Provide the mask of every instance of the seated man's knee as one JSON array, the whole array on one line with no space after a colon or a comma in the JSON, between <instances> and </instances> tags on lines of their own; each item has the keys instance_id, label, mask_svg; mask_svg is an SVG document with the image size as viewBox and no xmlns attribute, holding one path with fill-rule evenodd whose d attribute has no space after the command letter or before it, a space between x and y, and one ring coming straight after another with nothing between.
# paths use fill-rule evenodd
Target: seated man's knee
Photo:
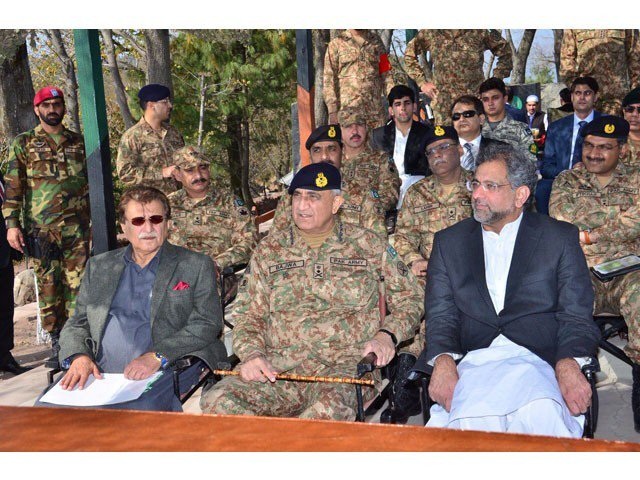
<instances>
[{"instance_id":1,"label":"seated man's knee","mask_svg":"<svg viewBox=\"0 0 640 480\"><path fill-rule=\"evenodd\" d=\"M254 414L248 408L248 406L238 393L242 389L244 384L236 378L227 377L209 388L203 390L200 400L200 407L203 413L237 415Z\"/></svg>"}]
</instances>

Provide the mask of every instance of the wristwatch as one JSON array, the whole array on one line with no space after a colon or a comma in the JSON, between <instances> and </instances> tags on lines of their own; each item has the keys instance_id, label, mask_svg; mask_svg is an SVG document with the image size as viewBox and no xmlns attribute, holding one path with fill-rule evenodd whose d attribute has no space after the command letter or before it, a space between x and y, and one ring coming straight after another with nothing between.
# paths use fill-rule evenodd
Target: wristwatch
<instances>
[{"instance_id":1,"label":"wristwatch","mask_svg":"<svg viewBox=\"0 0 640 480\"><path fill-rule=\"evenodd\" d=\"M168 359L163 355L161 353L155 352L154 353L155 357L159 362L160 360L160 369L165 369L168 363Z\"/></svg>"},{"instance_id":2,"label":"wristwatch","mask_svg":"<svg viewBox=\"0 0 640 480\"><path fill-rule=\"evenodd\" d=\"M398 343L396 336L393 333L388 330L384 329L380 329L377 331L382 332L390 336L392 341L395 347Z\"/></svg>"}]
</instances>

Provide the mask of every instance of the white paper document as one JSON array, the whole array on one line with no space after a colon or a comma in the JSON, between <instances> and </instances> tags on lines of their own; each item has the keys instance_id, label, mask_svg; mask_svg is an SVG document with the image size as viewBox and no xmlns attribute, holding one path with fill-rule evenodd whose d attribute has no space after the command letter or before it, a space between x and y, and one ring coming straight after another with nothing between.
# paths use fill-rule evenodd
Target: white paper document
<instances>
[{"instance_id":1,"label":"white paper document","mask_svg":"<svg viewBox=\"0 0 640 480\"><path fill-rule=\"evenodd\" d=\"M158 372L146 379L137 381L125 379L124 374L103 373L103 379L97 379L91 374L85 385L81 391L77 386L72 390L63 390L59 382L40 399L41 402L71 406L94 406L107 405L125 402L137 399L163 372Z\"/></svg>"}]
</instances>

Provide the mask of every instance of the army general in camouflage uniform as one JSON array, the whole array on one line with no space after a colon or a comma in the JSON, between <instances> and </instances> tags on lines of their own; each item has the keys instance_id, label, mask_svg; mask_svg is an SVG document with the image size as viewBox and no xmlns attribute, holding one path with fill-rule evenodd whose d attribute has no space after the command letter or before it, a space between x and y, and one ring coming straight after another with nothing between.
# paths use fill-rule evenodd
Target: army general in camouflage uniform
<instances>
[{"instance_id":1,"label":"army general in camouflage uniform","mask_svg":"<svg viewBox=\"0 0 640 480\"><path fill-rule=\"evenodd\" d=\"M387 235L384 211L380 198L375 189L368 185L349 179L343 178L341 187L344 200L339 211L339 218L344 223L359 225L382 235ZM305 146L309 150L311 163L328 162L340 170L342 163L342 140L341 129L339 125L330 124L316 128L307 139ZM276 209L271 229L288 229L292 222L291 207L291 198L287 196L281 198Z\"/></svg>"},{"instance_id":2,"label":"army general in camouflage uniform","mask_svg":"<svg viewBox=\"0 0 640 480\"><path fill-rule=\"evenodd\" d=\"M554 181L551 194L549 210L551 216L573 223L579 228L581 244L590 267L605 261L640 252L640 170L620 162L626 155L626 141L630 126L624 119L612 116L602 116L587 124L581 132L584 138L581 163L576 164L573 169L561 172ZM622 314L628 326L628 341L624 350L635 364L633 368L633 405L636 430L640 428L640 346L640 270L616 277L605 284L592 277L595 293L595 312Z\"/></svg>"},{"instance_id":3,"label":"army general in camouflage uniform","mask_svg":"<svg viewBox=\"0 0 640 480\"><path fill-rule=\"evenodd\" d=\"M24 253L25 238L36 239L40 248L28 249L27 254L39 258L35 266L39 295L42 328L51 334L55 355L57 351L59 331L73 312L82 274L89 254L89 237L90 217L87 170L84 143L81 135L66 128L62 123L65 112L64 96L60 89L49 86L38 91L34 99L34 111L41 123L33 129L17 136L9 149L8 168L6 176L6 201L3 207L3 214L6 220L8 242L14 248Z\"/></svg>"},{"instance_id":4,"label":"army general in camouflage uniform","mask_svg":"<svg viewBox=\"0 0 640 480\"><path fill-rule=\"evenodd\" d=\"M640 81L640 41L637 29L602 30L588 29L577 30L565 29L564 31L560 56L560 78L568 85L572 83L575 78L582 76L590 76L595 77L601 87L599 98L596 108L604 113L615 115L620 115L621 100L631 87L637 86Z\"/></svg>"},{"instance_id":5,"label":"army general in camouflage uniform","mask_svg":"<svg viewBox=\"0 0 640 480\"><path fill-rule=\"evenodd\" d=\"M389 72L391 68L385 47L376 32L371 30L356 30L350 29L342 32L328 44L325 55L324 68L323 95L329 114L329 123L338 123L337 112L346 108L354 108L366 113L369 128L374 128L384 124L387 119L385 98L393 86L393 78Z\"/></svg>"},{"instance_id":6,"label":"army general in camouflage uniform","mask_svg":"<svg viewBox=\"0 0 640 480\"><path fill-rule=\"evenodd\" d=\"M422 294L413 275L383 237L361 227L341 223L335 216L341 203L339 170L324 162L303 167L295 176L288 191L293 195L293 216L295 224L286 231L271 232L256 248L237 300L233 347L241 362L238 368L241 377L227 377L203 394L200 405L205 413L289 416L320 419L353 420L357 411L353 385L275 381L278 371L301 375L352 376L361 357L371 352L376 354L378 367L387 364L395 355L395 344L413 336L423 311ZM381 316L380 295L384 296L390 315ZM365 399L373 398L374 389L364 389Z\"/></svg>"},{"instance_id":7,"label":"army general in camouflage uniform","mask_svg":"<svg viewBox=\"0 0 640 480\"><path fill-rule=\"evenodd\" d=\"M157 188L167 195L177 190L177 185L174 175L175 168L172 158L173 152L185 145L183 137L176 128L168 124L173 106L170 96L170 90L165 86L157 84L151 84L143 87L138 94L143 115L139 122L124 133L119 144L116 162L117 171L120 179L126 187L142 184Z\"/></svg>"},{"instance_id":8,"label":"army general in camouflage uniform","mask_svg":"<svg viewBox=\"0 0 640 480\"><path fill-rule=\"evenodd\" d=\"M404 58L406 72L419 85L422 92L432 99L431 107L433 108L436 123L443 123L449 120L451 106L456 97L476 91L484 79L484 51L489 50L497 57L498 61L493 73L495 77L502 78L509 77L512 67L512 56L510 46L497 29L473 29L469 30L457 29L435 29L433 30L421 30L407 45ZM418 56L430 51L431 61L434 65L432 77L427 77L418 61Z\"/></svg>"}]
</instances>

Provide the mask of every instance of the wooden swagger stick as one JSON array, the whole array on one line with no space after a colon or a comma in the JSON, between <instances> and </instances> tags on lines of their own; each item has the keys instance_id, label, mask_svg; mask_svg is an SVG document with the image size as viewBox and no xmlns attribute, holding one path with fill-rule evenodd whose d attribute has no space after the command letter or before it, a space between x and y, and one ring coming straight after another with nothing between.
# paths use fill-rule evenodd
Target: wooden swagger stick
<instances>
[{"instance_id":1,"label":"wooden swagger stick","mask_svg":"<svg viewBox=\"0 0 640 480\"><path fill-rule=\"evenodd\" d=\"M309 382L336 383L353 384L365 385L370 386L374 386L374 380L361 379L346 377L334 377L312 376L304 376L292 374L276 374L276 380L283 380ZM239 376L239 371L221 370L213 370L212 373L216 375L227 376Z\"/></svg>"}]
</instances>

